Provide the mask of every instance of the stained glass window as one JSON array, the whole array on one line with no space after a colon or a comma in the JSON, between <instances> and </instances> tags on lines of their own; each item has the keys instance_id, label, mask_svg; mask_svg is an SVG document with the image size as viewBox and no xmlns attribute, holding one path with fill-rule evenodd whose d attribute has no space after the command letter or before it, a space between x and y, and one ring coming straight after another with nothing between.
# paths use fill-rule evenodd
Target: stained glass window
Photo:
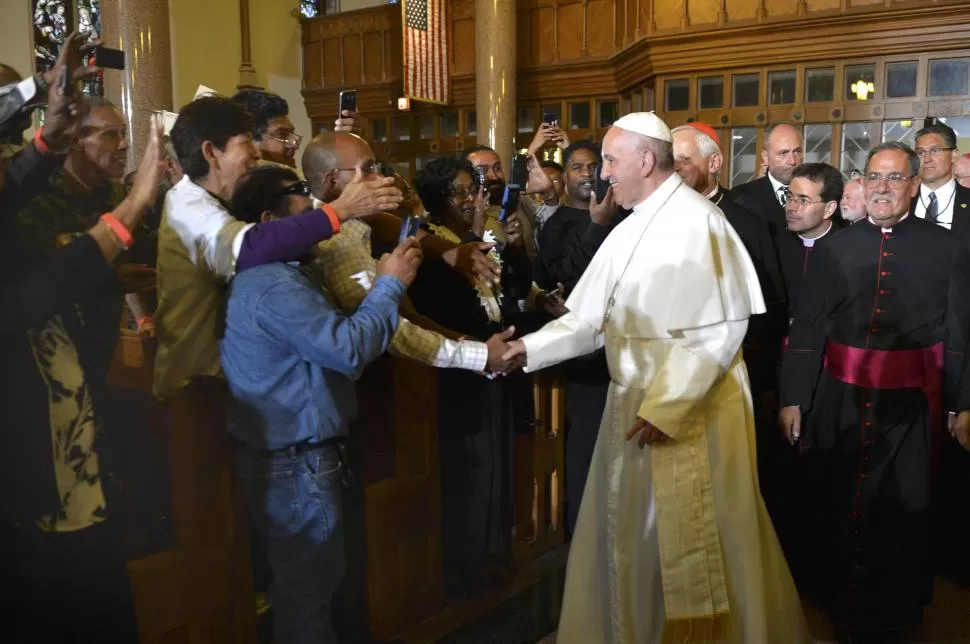
<instances>
[{"instance_id":1,"label":"stained glass window","mask_svg":"<svg viewBox=\"0 0 970 644\"><path fill-rule=\"evenodd\" d=\"M37 71L47 71L55 64L60 47L71 30L72 22L72 12L68 2L61 0L35 0L33 14L35 67Z\"/></svg>"},{"instance_id":2,"label":"stained glass window","mask_svg":"<svg viewBox=\"0 0 970 644\"><path fill-rule=\"evenodd\" d=\"M92 39L100 37L101 30L100 13L100 0L34 0L33 7L35 72L48 71L55 63L61 47L66 37L72 30L76 24L79 31L89 33ZM103 73L98 75L84 83L83 90L85 94L103 96Z\"/></svg>"},{"instance_id":3,"label":"stained glass window","mask_svg":"<svg viewBox=\"0 0 970 644\"><path fill-rule=\"evenodd\" d=\"M307 18L312 18L320 15L319 0L300 0L300 11L303 16Z\"/></svg>"}]
</instances>

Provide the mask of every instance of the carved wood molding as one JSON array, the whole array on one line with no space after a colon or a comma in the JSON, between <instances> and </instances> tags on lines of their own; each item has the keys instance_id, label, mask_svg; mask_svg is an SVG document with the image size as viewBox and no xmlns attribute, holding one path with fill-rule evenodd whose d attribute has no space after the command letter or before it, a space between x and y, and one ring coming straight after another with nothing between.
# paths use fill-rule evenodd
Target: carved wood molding
<instances>
[{"instance_id":1,"label":"carved wood molding","mask_svg":"<svg viewBox=\"0 0 970 644\"><path fill-rule=\"evenodd\" d=\"M395 6L382 6L374 8L358 10L320 19L307 20L303 22L303 44L321 39L338 37L348 35L360 35L367 32L384 31L394 28L400 29L400 10Z\"/></svg>"},{"instance_id":2,"label":"carved wood molding","mask_svg":"<svg viewBox=\"0 0 970 644\"><path fill-rule=\"evenodd\" d=\"M838 58L868 57L964 48L970 40L970 27L965 6L951 5L940 7L926 7L903 10L861 12L815 18L808 24L803 20L791 20L666 35L658 34L630 46L613 57L617 87L621 92L640 85L653 75L772 65Z\"/></svg>"}]
</instances>

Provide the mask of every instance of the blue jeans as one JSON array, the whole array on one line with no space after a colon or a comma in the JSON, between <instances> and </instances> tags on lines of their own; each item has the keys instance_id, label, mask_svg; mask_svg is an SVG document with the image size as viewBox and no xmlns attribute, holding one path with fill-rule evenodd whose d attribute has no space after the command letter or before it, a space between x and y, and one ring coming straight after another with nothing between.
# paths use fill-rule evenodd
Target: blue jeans
<instances>
[{"instance_id":1,"label":"blue jeans","mask_svg":"<svg viewBox=\"0 0 970 644\"><path fill-rule=\"evenodd\" d=\"M265 541L273 578L269 588L269 597L274 616L275 644L336 644L330 613L333 594L345 574L341 466L338 450L332 445L311 451L262 454L241 445L237 452L237 469L247 497L252 525Z\"/></svg>"}]
</instances>

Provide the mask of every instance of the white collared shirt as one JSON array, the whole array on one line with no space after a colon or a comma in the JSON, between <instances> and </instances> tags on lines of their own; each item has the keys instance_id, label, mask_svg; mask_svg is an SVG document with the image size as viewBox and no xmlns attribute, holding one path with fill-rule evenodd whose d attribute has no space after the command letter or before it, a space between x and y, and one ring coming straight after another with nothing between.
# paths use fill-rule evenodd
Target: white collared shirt
<instances>
[{"instance_id":1,"label":"white collared shirt","mask_svg":"<svg viewBox=\"0 0 970 644\"><path fill-rule=\"evenodd\" d=\"M955 181L952 177L949 181L934 191L924 184L920 184L920 190L915 211L915 215L919 218L925 218L927 206L929 205L931 193L935 192L938 206L938 213L937 224L949 230L952 224L956 185Z\"/></svg>"},{"instance_id":2,"label":"white collared shirt","mask_svg":"<svg viewBox=\"0 0 970 644\"><path fill-rule=\"evenodd\" d=\"M788 189L787 185L782 183L772 176L770 172L766 172L776 197L780 205L784 206L781 199L780 190L783 189Z\"/></svg>"},{"instance_id":3,"label":"white collared shirt","mask_svg":"<svg viewBox=\"0 0 970 644\"><path fill-rule=\"evenodd\" d=\"M166 195L163 218L159 229L157 279L158 305L156 315L158 346L155 362L154 392L158 397L173 393L185 380L197 376L217 376L221 374L217 338L222 300L226 284L233 275L245 233L254 225L234 219L220 201L185 175Z\"/></svg>"}]
</instances>

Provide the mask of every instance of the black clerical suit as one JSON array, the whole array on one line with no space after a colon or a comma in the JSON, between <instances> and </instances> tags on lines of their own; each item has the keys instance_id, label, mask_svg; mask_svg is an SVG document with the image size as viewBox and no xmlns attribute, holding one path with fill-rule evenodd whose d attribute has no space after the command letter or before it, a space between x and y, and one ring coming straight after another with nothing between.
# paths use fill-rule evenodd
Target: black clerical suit
<instances>
[{"instance_id":1,"label":"black clerical suit","mask_svg":"<svg viewBox=\"0 0 970 644\"><path fill-rule=\"evenodd\" d=\"M805 252L796 235L788 231L785 210L767 175L735 187L728 194L730 199L741 206L761 216L768 226L771 236L774 241L776 254L781 264L785 299L788 304L789 317L794 310L798 292L804 272L804 264Z\"/></svg>"},{"instance_id":2,"label":"black clerical suit","mask_svg":"<svg viewBox=\"0 0 970 644\"><path fill-rule=\"evenodd\" d=\"M955 441L944 441L941 448L940 463L940 513L941 539L944 546L940 552L942 565L949 572L970 580L970 556L965 543L970 530L970 454ZM950 229L952 233L970 245L970 189L956 182L953 200L953 212ZM915 215L919 195L914 199L910 213Z\"/></svg>"},{"instance_id":3,"label":"black clerical suit","mask_svg":"<svg viewBox=\"0 0 970 644\"><path fill-rule=\"evenodd\" d=\"M813 251L804 289L797 307L782 368L782 404L802 409L802 448L831 455L833 465L828 487L817 492L832 511L829 538L813 544L825 555L828 588L839 626L851 631L889 631L915 624L932 595L932 534L930 517L933 468L947 412L970 407L970 396L959 391L970 320L970 264L967 247L945 230L909 215L886 232L868 220L834 234Z\"/></svg>"},{"instance_id":4,"label":"black clerical suit","mask_svg":"<svg viewBox=\"0 0 970 644\"><path fill-rule=\"evenodd\" d=\"M569 361L564 366L566 378L567 429L565 437L564 471L566 492L566 534L571 534L576 521L606 400L610 379L604 349L592 353ZM606 238L619 216L609 226L593 223L588 210L562 206L544 223L537 236L537 244L541 267L541 286L552 290L559 282L564 285L567 294L573 289L598 249Z\"/></svg>"}]
</instances>

